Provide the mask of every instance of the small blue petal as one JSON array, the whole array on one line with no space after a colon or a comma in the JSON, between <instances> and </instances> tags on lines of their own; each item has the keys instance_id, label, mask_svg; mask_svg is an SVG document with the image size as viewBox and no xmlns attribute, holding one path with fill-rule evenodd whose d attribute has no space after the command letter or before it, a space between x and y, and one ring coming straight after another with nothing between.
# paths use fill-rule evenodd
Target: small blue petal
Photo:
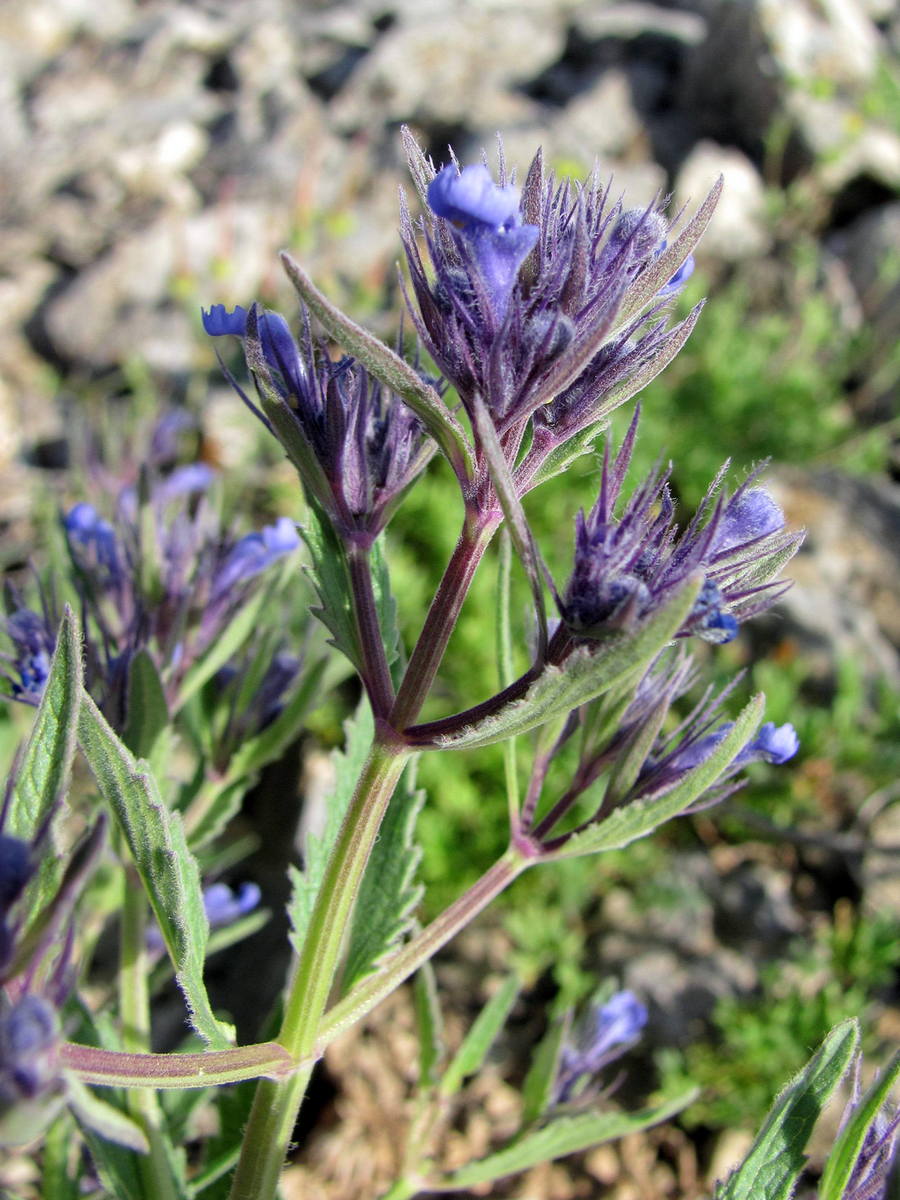
<instances>
[{"instance_id":1,"label":"small blue petal","mask_svg":"<svg viewBox=\"0 0 900 1200\"><path fill-rule=\"evenodd\" d=\"M773 722L766 722L761 726L757 735L738 757L739 762L762 760L775 765L781 765L793 757L799 749L799 738L793 726L789 722L777 727Z\"/></svg>"},{"instance_id":2,"label":"small blue petal","mask_svg":"<svg viewBox=\"0 0 900 1200\"><path fill-rule=\"evenodd\" d=\"M206 333L213 336L233 335L243 337L246 329L247 310L241 306L236 306L233 311L228 311L223 304L213 304L208 311L201 309L202 322Z\"/></svg>"},{"instance_id":3,"label":"small blue petal","mask_svg":"<svg viewBox=\"0 0 900 1200\"><path fill-rule=\"evenodd\" d=\"M436 215L457 223L466 228L476 225L485 225L496 230L515 223L519 220L519 190L511 184L501 188L495 184L487 168L482 164L466 166L460 173L452 164L444 167L429 185L427 196L429 206Z\"/></svg>"}]
</instances>

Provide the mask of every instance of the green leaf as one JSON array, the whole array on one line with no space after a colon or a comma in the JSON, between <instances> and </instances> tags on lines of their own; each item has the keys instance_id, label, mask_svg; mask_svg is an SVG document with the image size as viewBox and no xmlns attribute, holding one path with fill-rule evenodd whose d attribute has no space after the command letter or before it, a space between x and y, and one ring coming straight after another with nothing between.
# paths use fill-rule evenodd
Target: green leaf
<instances>
[{"instance_id":1,"label":"green leaf","mask_svg":"<svg viewBox=\"0 0 900 1200\"><path fill-rule=\"evenodd\" d=\"M90 1126L79 1121L80 1130L89 1150L91 1160L108 1195L118 1200L147 1200L140 1172L139 1161L133 1152L129 1151L97 1134Z\"/></svg>"},{"instance_id":2,"label":"green leaf","mask_svg":"<svg viewBox=\"0 0 900 1200\"><path fill-rule=\"evenodd\" d=\"M551 1104L563 1045L571 1026L571 1012L567 1013L553 1021L537 1049L524 1082L522 1092L523 1106L522 1123L525 1128L543 1116Z\"/></svg>"},{"instance_id":3,"label":"green leaf","mask_svg":"<svg viewBox=\"0 0 900 1200\"><path fill-rule=\"evenodd\" d=\"M374 972L388 953L394 949L413 925L415 912L424 888L414 880L421 857L421 850L415 839L416 822L426 794L415 786L415 760L409 762L391 799L365 871L354 909L342 983L342 995Z\"/></svg>"},{"instance_id":4,"label":"green leaf","mask_svg":"<svg viewBox=\"0 0 900 1200\"><path fill-rule=\"evenodd\" d=\"M440 1093L446 1097L454 1096L466 1078L480 1070L493 1043L503 1027L518 997L521 986L519 979L513 975L506 978L501 986L482 1009L445 1072L440 1084Z\"/></svg>"},{"instance_id":5,"label":"green leaf","mask_svg":"<svg viewBox=\"0 0 900 1200\"><path fill-rule=\"evenodd\" d=\"M179 814L169 812L162 801L156 781L146 763L136 760L113 732L91 699L85 695L82 702L79 732L82 747L102 795L118 825L146 891L186 1001L194 1029L210 1044L221 1048L231 1043L231 1030L216 1019L212 1011L203 978L208 929L197 862L188 848Z\"/></svg>"},{"instance_id":6,"label":"green leaf","mask_svg":"<svg viewBox=\"0 0 900 1200\"><path fill-rule=\"evenodd\" d=\"M336 340L374 376L403 399L419 418L445 454L461 481L470 480L474 474L471 450L462 427L445 406L435 389L423 381L415 370L377 338L354 322L328 301L289 254L282 252L281 259L286 272L302 300L319 321L328 335Z\"/></svg>"},{"instance_id":7,"label":"green leaf","mask_svg":"<svg viewBox=\"0 0 900 1200\"><path fill-rule=\"evenodd\" d=\"M41 1200L83 1200L83 1193L81 1189L82 1165L78 1158L72 1163L71 1149L75 1132L74 1119L68 1111L64 1111L49 1129L43 1140L41 1156Z\"/></svg>"},{"instance_id":8,"label":"green leaf","mask_svg":"<svg viewBox=\"0 0 900 1200\"><path fill-rule=\"evenodd\" d=\"M124 1112L97 1096L77 1078L70 1076L67 1081L70 1103L81 1124L89 1127L103 1138L135 1152L148 1153L150 1148L146 1137L136 1122Z\"/></svg>"},{"instance_id":9,"label":"green leaf","mask_svg":"<svg viewBox=\"0 0 900 1200\"><path fill-rule=\"evenodd\" d=\"M701 579L697 577L686 582L672 597L667 605L651 615L634 633L616 633L604 642L577 646L561 667L547 666L521 699L508 703L498 711L467 726L460 732L436 737L433 744L439 749L461 749L487 745L530 730L603 694L628 675L646 666L674 636L688 615L701 585ZM427 732L428 726L421 726L422 733Z\"/></svg>"},{"instance_id":10,"label":"green leaf","mask_svg":"<svg viewBox=\"0 0 900 1200\"><path fill-rule=\"evenodd\" d=\"M659 796L637 800L613 811L606 819L575 834L554 854L553 858L570 858L622 848L634 841L648 835L661 825L680 814L711 786L751 736L761 720L765 698L758 694L748 704L735 721L733 727L703 763L687 773L677 786Z\"/></svg>"},{"instance_id":11,"label":"green leaf","mask_svg":"<svg viewBox=\"0 0 900 1200\"><path fill-rule=\"evenodd\" d=\"M819 1200L843 1200L844 1196L865 1143L867 1135L872 1128L878 1115L882 1112L892 1090L900 1077L900 1052L897 1052L860 1100L838 1137L829 1155L820 1181L818 1194Z\"/></svg>"},{"instance_id":12,"label":"green leaf","mask_svg":"<svg viewBox=\"0 0 900 1200\"><path fill-rule=\"evenodd\" d=\"M760 1132L745 1159L716 1191L716 1200L789 1200L806 1161L804 1152L815 1124L826 1102L845 1074L858 1048L860 1034L858 1021L851 1019L838 1024L827 1036L819 1049L806 1066L778 1096Z\"/></svg>"},{"instance_id":13,"label":"green leaf","mask_svg":"<svg viewBox=\"0 0 900 1200\"><path fill-rule=\"evenodd\" d=\"M327 520L322 518L311 504L301 533L310 552L311 563L308 569L319 599L319 607L310 610L331 632L330 644L342 651L359 672L363 664L356 623L353 612L350 576L345 548Z\"/></svg>"},{"instance_id":14,"label":"green leaf","mask_svg":"<svg viewBox=\"0 0 900 1200\"><path fill-rule=\"evenodd\" d=\"M73 613L67 606L57 636L57 642L43 696L20 764L5 821L4 833L30 841L67 789L78 729L78 714L82 683L82 655L81 640ZM44 880L46 888L52 881Z\"/></svg>"},{"instance_id":15,"label":"green leaf","mask_svg":"<svg viewBox=\"0 0 900 1200\"><path fill-rule=\"evenodd\" d=\"M692 1102L698 1093L693 1089L675 1098L633 1114L612 1112L608 1113L586 1113L555 1118L539 1129L525 1134L498 1152L428 1184L427 1190L452 1191L473 1188L528 1169L535 1165L592 1148L596 1146L651 1127L672 1117Z\"/></svg>"},{"instance_id":16,"label":"green leaf","mask_svg":"<svg viewBox=\"0 0 900 1200\"><path fill-rule=\"evenodd\" d=\"M123 741L137 758L150 758L159 736L169 723L168 707L161 679L152 658L146 649L142 648L134 655L129 664L125 727L122 736Z\"/></svg>"},{"instance_id":17,"label":"green leaf","mask_svg":"<svg viewBox=\"0 0 900 1200\"><path fill-rule=\"evenodd\" d=\"M353 718L345 723L346 743L344 750L335 751L331 757L334 770L334 786L324 805L326 815L324 827L320 833L308 835L303 849L303 869L291 868L292 894L288 909L292 929L291 941L296 953L300 953L332 849L337 837L371 745L374 729L374 723L368 703L363 699Z\"/></svg>"},{"instance_id":18,"label":"green leaf","mask_svg":"<svg viewBox=\"0 0 900 1200\"><path fill-rule=\"evenodd\" d=\"M443 1038L443 1018L433 965L431 962L425 962L415 975L413 986L414 1004L420 1053L419 1088L425 1090L434 1087L438 1080L439 1069L445 1054L445 1046Z\"/></svg>"}]
</instances>

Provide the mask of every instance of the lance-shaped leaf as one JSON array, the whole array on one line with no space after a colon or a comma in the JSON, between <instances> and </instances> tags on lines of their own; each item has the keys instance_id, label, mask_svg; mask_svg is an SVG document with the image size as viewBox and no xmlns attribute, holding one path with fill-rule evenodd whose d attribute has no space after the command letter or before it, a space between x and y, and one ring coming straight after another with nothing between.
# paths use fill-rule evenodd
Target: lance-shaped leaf
<instances>
[{"instance_id":1,"label":"lance-shaped leaf","mask_svg":"<svg viewBox=\"0 0 900 1200\"><path fill-rule=\"evenodd\" d=\"M449 1098L457 1093L466 1078L476 1073L481 1069L494 1042L504 1026L520 992L521 982L515 975L509 975L498 990L485 1004L444 1073L439 1086L442 1095Z\"/></svg>"},{"instance_id":2,"label":"lance-shaped leaf","mask_svg":"<svg viewBox=\"0 0 900 1200\"><path fill-rule=\"evenodd\" d=\"M621 321L627 320L655 298L662 289L685 262L703 235L715 210L724 185L724 178L721 174L693 217L678 236L637 278L625 297L619 316Z\"/></svg>"},{"instance_id":3,"label":"lance-shaped leaf","mask_svg":"<svg viewBox=\"0 0 900 1200\"><path fill-rule=\"evenodd\" d=\"M78 732L78 713L82 683L82 657L81 640L73 613L67 606L59 629L56 646L44 692L19 768L5 822L4 833L30 841L48 817L54 805L64 795L67 786Z\"/></svg>"},{"instance_id":4,"label":"lance-shaped leaf","mask_svg":"<svg viewBox=\"0 0 900 1200\"><path fill-rule=\"evenodd\" d=\"M647 836L664 823L682 813L716 782L721 774L750 739L761 721L765 699L761 694L754 697L740 714L727 734L700 765L687 772L676 786L660 795L636 800L614 811L604 820L572 835L553 856L557 858L570 858L623 848L638 839Z\"/></svg>"},{"instance_id":5,"label":"lance-shaped leaf","mask_svg":"<svg viewBox=\"0 0 900 1200\"><path fill-rule=\"evenodd\" d=\"M357 324L329 302L290 255L283 251L281 258L286 272L302 300L319 321L329 336L339 342L376 378L400 397L413 410L449 460L461 482L466 483L474 476L471 450L462 427L445 406L437 392L420 377L414 369L382 342Z\"/></svg>"},{"instance_id":6,"label":"lance-shaped leaf","mask_svg":"<svg viewBox=\"0 0 900 1200\"><path fill-rule=\"evenodd\" d=\"M843 1200L857 1164L866 1144L867 1136L872 1132L876 1138L875 1124L900 1076L900 1052L897 1052L886 1067L855 1106L832 1148L819 1183L818 1200Z\"/></svg>"},{"instance_id":7,"label":"lance-shaped leaf","mask_svg":"<svg viewBox=\"0 0 900 1200\"><path fill-rule=\"evenodd\" d=\"M544 1162L587 1150L599 1145L651 1127L672 1117L692 1102L697 1093L695 1088L670 1100L635 1113L584 1113L579 1115L557 1117L539 1129L525 1134L500 1151L437 1180L428 1180L427 1191L455 1191L478 1187Z\"/></svg>"},{"instance_id":8,"label":"lance-shaped leaf","mask_svg":"<svg viewBox=\"0 0 900 1200\"><path fill-rule=\"evenodd\" d=\"M555 1019L537 1048L525 1079L522 1091L523 1109L522 1118L523 1128L531 1125L544 1115L552 1103L563 1048L571 1026L571 1012L567 1012Z\"/></svg>"},{"instance_id":9,"label":"lance-shaped leaf","mask_svg":"<svg viewBox=\"0 0 900 1200\"><path fill-rule=\"evenodd\" d=\"M371 745L374 728L374 724L369 705L363 700L352 719L345 723L346 743L343 751L336 751L332 756L334 771L334 786L325 804L325 822L321 831L307 835L303 851L303 869L291 868L292 894L288 909L292 929L291 940L296 952L300 953L308 930L312 914L331 853Z\"/></svg>"},{"instance_id":10,"label":"lance-shaped leaf","mask_svg":"<svg viewBox=\"0 0 900 1200\"><path fill-rule=\"evenodd\" d=\"M154 662L146 648L141 648L134 655L129 663L125 726L122 736L125 743L135 756L141 758L150 758L160 735L169 723L169 713L163 686Z\"/></svg>"},{"instance_id":11,"label":"lance-shaped leaf","mask_svg":"<svg viewBox=\"0 0 900 1200\"><path fill-rule=\"evenodd\" d=\"M413 728L406 733L414 743L442 748L474 748L530 731L557 716L571 711L606 692L621 680L649 663L676 634L690 612L702 582L699 577L688 580L673 593L667 604L653 613L633 633L617 632L602 643L583 644L574 649L561 667L552 665L545 668L520 697L498 707L491 702L456 717ZM451 726L457 722L461 727L458 731Z\"/></svg>"},{"instance_id":12,"label":"lance-shaped leaf","mask_svg":"<svg viewBox=\"0 0 900 1200\"><path fill-rule=\"evenodd\" d=\"M444 1058L446 1050L443 1035L443 1018L433 964L427 960L416 974L413 986L413 996L419 1047L419 1087L422 1092L433 1088L438 1081L439 1070Z\"/></svg>"},{"instance_id":13,"label":"lance-shaped leaf","mask_svg":"<svg viewBox=\"0 0 900 1200\"><path fill-rule=\"evenodd\" d=\"M83 695L79 727L80 742L102 796L117 823L145 889L171 959L194 1027L203 1039L215 1046L227 1046L232 1039L231 1030L214 1017L203 979L208 923L204 908L198 863L188 848L180 816L167 809L148 765L136 759L117 737L89 696Z\"/></svg>"},{"instance_id":14,"label":"lance-shaped leaf","mask_svg":"<svg viewBox=\"0 0 900 1200\"><path fill-rule=\"evenodd\" d=\"M789 1200L806 1161L805 1150L814 1126L826 1102L846 1073L857 1050L860 1036L858 1021L851 1019L838 1024L827 1036L819 1049L803 1070L790 1082L777 1099L747 1156L715 1194L716 1200Z\"/></svg>"},{"instance_id":15,"label":"lance-shaped leaf","mask_svg":"<svg viewBox=\"0 0 900 1200\"><path fill-rule=\"evenodd\" d=\"M89 1127L103 1138L139 1153L149 1153L149 1144L143 1131L135 1121L124 1112L92 1093L89 1088L74 1076L70 1076L67 1083L70 1104L82 1124Z\"/></svg>"},{"instance_id":16,"label":"lance-shaped leaf","mask_svg":"<svg viewBox=\"0 0 900 1200\"><path fill-rule=\"evenodd\" d=\"M366 869L355 906L342 982L342 992L346 994L359 982L375 971L386 955L397 946L413 925L415 911L424 890L415 878L422 851L415 840L415 825L424 800L424 792L415 787L415 762L409 762L389 805Z\"/></svg>"}]
</instances>

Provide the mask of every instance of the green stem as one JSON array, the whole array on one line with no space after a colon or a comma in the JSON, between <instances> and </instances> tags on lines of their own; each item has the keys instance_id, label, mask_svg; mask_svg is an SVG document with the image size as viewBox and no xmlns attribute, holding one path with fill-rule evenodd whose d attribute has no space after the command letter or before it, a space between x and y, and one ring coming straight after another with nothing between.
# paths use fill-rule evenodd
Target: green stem
<instances>
[{"instance_id":1,"label":"green stem","mask_svg":"<svg viewBox=\"0 0 900 1200\"><path fill-rule=\"evenodd\" d=\"M128 865L122 873L123 897L120 948L119 994L123 1045L127 1052L139 1053L149 1049L150 1027L150 1010L148 987L149 965L146 946L147 906L146 896L133 868ZM161 1132L162 1117L157 1097L153 1089L142 1088L129 1091L127 1099L129 1111L144 1132L150 1148L149 1154L139 1156L138 1167L144 1195L150 1200L177 1200L177 1190Z\"/></svg>"},{"instance_id":2,"label":"green stem","mask_svg":"<svg viewBox=\"0 0 900 1200\"><path fill-rule=\"evenodd\" d=\"M358 888L386 808L410 752L400 745L387 746L375 741L362 772L323 877L301 953L289 988L279 1042L297 1061L309 1058L315 1047L319 1026L338 965L341 947ZM312 1068L309 1064L283 1082L261 1081L257 1089L231 1191L231 1200L268 1200L274 1196L296 1118Z\"/></svg>"},{"instance_id":3,"label":"green stem","mask_svg":"<svg viewBox=\"0 0 900 1200\"><path fill-rule=\"evenodd\" d=\"M466 892L384 964L378 972L361 983L326 1013L319 1026L315 1049L319 1055L334 1038L363 1018L459 932L534 861L512 847L478 880Z\"/></svg>"}]
</instances>

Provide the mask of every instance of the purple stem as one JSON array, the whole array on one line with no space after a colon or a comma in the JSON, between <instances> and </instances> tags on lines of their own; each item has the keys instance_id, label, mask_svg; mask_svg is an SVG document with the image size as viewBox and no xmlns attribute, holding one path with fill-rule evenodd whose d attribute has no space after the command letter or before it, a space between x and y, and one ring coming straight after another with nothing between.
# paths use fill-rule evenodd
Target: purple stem
<instances>
[{"instance_id":1,"label":"purple stem","mask_svg":"<svg viewBox=\"0 0 900 1200\"><path fill-rule=\"evenodd\" d=\"M363 669L363 680L376 719L388 717L394 702L394 693L382 635L372 581L370 555L368 549L351 545L347 548L355 618L357 626Z\"/></svg>"}]
</instances>

